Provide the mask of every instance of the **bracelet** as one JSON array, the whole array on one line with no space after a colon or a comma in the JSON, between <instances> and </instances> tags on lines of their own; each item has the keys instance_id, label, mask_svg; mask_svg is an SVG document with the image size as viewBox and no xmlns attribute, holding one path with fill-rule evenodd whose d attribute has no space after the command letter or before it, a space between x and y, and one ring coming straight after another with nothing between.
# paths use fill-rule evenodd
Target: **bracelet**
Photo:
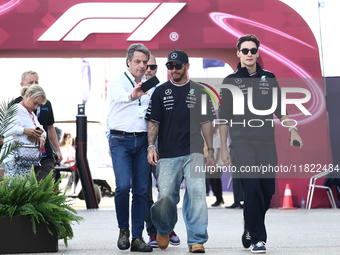
<instances>
[{"instance_id":1,"label":"bracelet","mask_svg":"<svg viewBox=\"0 0 340 255\"><path fill-rule=\"evenodd\" d=\"M212 150L214 154L214 148L209 148L206 150L210 151L208 150Z\"/></svg>"},{"instance_id":2,"label":"bracelet","mask_svg":"<svg viewBox=\"0 0 340 255\"><path fill-rule=\"evenodd\" d=\"M154 147L155 150L155 146L152 144L148 146L147 150L148 150L152 147Z\"/></svg>"},{"instance_id":3,"label":"bracelet","mask_svg":"<svg viewBox=\"0 0 340 255\"><path fill-rule=\"evenodd\" d=\"M295 129L297 131L298 130L296 126L291 126L290 128L289 126L289 131L290 133L292 129Z\"/></svg>"},{"instance_id":4,"label":"bracelet","mask_svg":"<svg viewBox=\"0 0 340 255\"><path fill-rule=\"evenodd\" d=\"M131 100L129 101L135 101L136 99L132 97L132 93L131 93L128 98Z\"/></svg>"}]
</instances>

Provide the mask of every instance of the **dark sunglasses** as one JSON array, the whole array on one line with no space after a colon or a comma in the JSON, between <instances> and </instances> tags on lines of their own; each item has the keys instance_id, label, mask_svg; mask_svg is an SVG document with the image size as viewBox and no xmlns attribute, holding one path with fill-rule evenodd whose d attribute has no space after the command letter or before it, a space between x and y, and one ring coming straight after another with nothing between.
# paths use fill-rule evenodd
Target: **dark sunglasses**
<instances>
[{"instance_id":1,"label":"dark sunglasses","mask_svg":"<svg viewBox=\"0 0 340 255\"><path fill-rule=\"evenodd\" d=\"M256 48L255 48L250 49L244 48L240 50L244 55L247 55L250 50L251 54L253 54L253 55L257 53L258 49Z\"/></svg>"},{"instance_id":2,"label":"dark sunglasses","mask_svg":"<svg viewBox=\"0 0 340 255\"><path fill-rule=\"evenodd\" d=\"M166 65L168 70L173 70L175 68L177 70L181 70L184 64L183 62L183 64L179 64L173 65L171 63L167 63Z\"/></svg>"},{"instance_id":3,"label":"dark sunglasses","mask_svg":"<svg viewBox=\"0 0 340 255\"><path fill-rule=\"evenodd\" d=\"M154 64L152 65L147 65L147 68L146 69L150 68L152 70L156 70L157 66L158 65Z\"/></svg>"}]
</instances>

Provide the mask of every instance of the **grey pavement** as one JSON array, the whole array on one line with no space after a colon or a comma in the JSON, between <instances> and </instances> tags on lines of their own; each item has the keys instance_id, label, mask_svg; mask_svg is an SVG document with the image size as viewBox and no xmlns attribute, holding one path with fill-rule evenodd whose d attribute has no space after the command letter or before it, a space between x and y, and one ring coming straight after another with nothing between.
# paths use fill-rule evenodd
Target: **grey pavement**
<instances>
[{"instance_id":1,"label":"grey pavement","mask_svg":"<svg viewBox=\"0 0 340 255\"><path fill-rule=\"evenodd\" d=\"M340 254L340 232L339 215L340 211L336 209L288 210L270 209L267 214L266 223L268 236L267 245L267 254ZM130 250L124 251L120 251L116 245L118 234L117 222L114 209L106 209L90 210L83 209L77 211L80 216L84 217L86 221L73 227L74 233L74 238L70 241L67 249L61 240L59 242L59 254L131 254ZM207 254L251 254L251 252L243 248L241 242L241 237L243 230L243 218L241 209L226 209L223 207L209 209L209 225L208 227L209 239L205 246ZM154 249L153 254L189 254L186 242L186 232L181 210L179 207L178 212L178 222L175 228L176 232L181 239L181 244L178 246L169 246L166 250ZM144 230L144 239L147 240L147 235Z\"/></svg>"},{"instance_id":2,"label":"grey pavement","mask_svg":"<svg viewBox=\"0 0 340 255\"><path fill-rule=\"evenodd\" d=\"M275 254L279 255L294 254L340 254L340 209L314 209L308 210L304 209L290 210L269 209L266 216L267 238L267 254ZM133 254L128 250L122 251L117 248L117 241L119 232L116 217L113 198L103 197L99 205L100 209L96 210L87 210L85 201L77 199L71 201L72 207L76 209L77 214L85 218L85 221L78 224L73 225L74 238L68 241L68 247L66 248L62 240L59 240L59 252L51 254L70 254L79 255L92 254L90 255ZM214 196L207 196L208 212L209 221L208 226L209 239L205 246L207 254L220 254L251 255L250 251L242 247L241 238L243 231L243 209L225 209L224 206L229 205L233 202L233 197L232 192L223 192L224 205L216 208L209 206L216 201ZM181 209L184 192L181 188L181 200L178 205L178 221L174 230L182 240L179 246L169 246L166 250L162 250L155 248L153 252L148 254L168 255L171 254L190 254L188 251L186 231ZM145 229L143 235L145 241L149 240ZM155 187L153 193L155 200L157 195L157 191Z\"/></svg>"}]
</instances>

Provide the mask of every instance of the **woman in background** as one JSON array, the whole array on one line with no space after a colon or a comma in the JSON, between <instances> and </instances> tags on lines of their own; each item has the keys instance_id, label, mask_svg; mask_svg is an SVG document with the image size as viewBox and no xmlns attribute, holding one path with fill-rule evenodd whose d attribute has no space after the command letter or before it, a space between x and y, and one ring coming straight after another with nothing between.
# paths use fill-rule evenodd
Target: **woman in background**
<instances>
[{"instance_id":1,"label":"woman in background","mask_svg":"<svg viewBox=\"0 0 340 255\"><path fill-rule=\"evenodd\" d=\"M16 141L23 144L30 144L34 145L35 143L39 144L39 149L44 148L45 143L46 133L43 128L43 126L39 123L37 118L34 112L39 106L46 103L46 95L42 87L38 85L33 85L29 87L26 86L21 89L21 95L24 99L19 103L17 104L18 110L13 122L11 123L10 127L4 135L5 136L4 143L4 147L11 143L13 143ZM29 177L30 175L32 166L21 166L16 163L14 154L10 154L4 159L5 167L5 172L7 177L14 177L17 175Z\"/></svg>"},{"instance_id":2,"label":"woman in background","mask_svg":"<svg viewBox=\"0 0 340 255\"><path fill-rule=\"evenodd\" d=\"M72 136L70 133L66 133L66 131L63 136L62 140L60 144L60 148L62 155L63 159L60 164L63 166L71 167L76 161L76 157L75 159L76 153L76 152L72 145Z\"/></svg>"}]
</instances>

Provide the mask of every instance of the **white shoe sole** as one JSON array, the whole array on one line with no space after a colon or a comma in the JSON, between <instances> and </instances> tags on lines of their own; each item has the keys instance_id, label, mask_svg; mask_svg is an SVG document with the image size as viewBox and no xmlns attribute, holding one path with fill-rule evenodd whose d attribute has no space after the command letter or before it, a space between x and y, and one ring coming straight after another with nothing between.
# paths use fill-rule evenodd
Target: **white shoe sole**
<instances>
[{"instance_id":1,"label":"white shoe sole","mask_svg":"<svg viewBox=\"0 0 340 255\"><path fill-rule=\"evenodd\" d=\"M261 254L262 253L266 253L266 250L256 251L251 250L251 253Z\"/></svg>"},{"instance_id":2,"label":"white shoe sole","mask_svg":"<svg viewBox=\"0 0 340 255\"><path fill-rule=\"evenodd\" d=\"M169 242L171 245L176 246L180 245L182 243L178 242L180 243L175 243Z\"/></svg>"}]
</instances>

